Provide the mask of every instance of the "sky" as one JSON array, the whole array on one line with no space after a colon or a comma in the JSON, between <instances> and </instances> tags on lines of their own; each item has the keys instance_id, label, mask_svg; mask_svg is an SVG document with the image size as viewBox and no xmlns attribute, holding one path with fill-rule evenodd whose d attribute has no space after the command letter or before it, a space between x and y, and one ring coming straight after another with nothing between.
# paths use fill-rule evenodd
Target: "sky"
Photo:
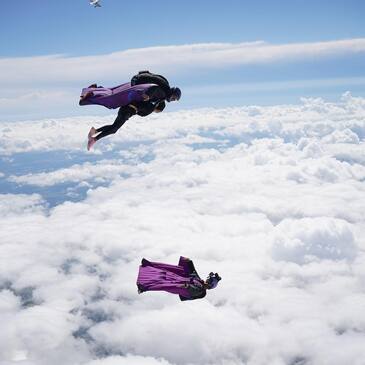
<instances>
[{"instance_id":1,"label":"sky","mask_svg":"<svg viewBox=\"0 0 365 365\"><path fill-rule=\"evenodd\" d=\"M14 2L3 2L0 17L0 81L4 87L0 94L0 120L4 121L84 115L109 115L110 111L97 107L80 108L77 103L81 88L95 82L107 86L113 86L129 80L141 68L167 76L172 85L178 85L183 91L183 97L179 103L169 105L170 111L200 107L298 103L301 96L310 97L325 97L329 100L337 100L344 92L349 91L359 96L364 96L364 24L362 15L365 9L364 1L229 1L223 5L221 1L186 1L182 2L158 1L152 6L148 1L131 2L112 0L104 0L100 8L91 7L86 0ZM14 18L17 25L14 33Z\"/></svg>"},{"instance_id":2,"label":"sky","mask_svg":"<svg viewBox=\"0 0 365 365\"><path fill-rule=\"evenodd\" d=\"M120 0L102 0L102 7L94 9L87 0L2 2L0 10L0 213L0 365L263 365L365 365L365 185L365 67L364 1L184 1L128 2ZM182 89L181 101L169 104L163 113L131 118L117 133L98 141L90 152L86 148L88 130L114 122L116 111L96 106L77 106L81 88L95 82L109 87L122 83L142 68L160 73ZM222 277L218 287L199 300L181 302L177 296L163 292L137 293L136 281L141 258L177 265L180 255L191 258L201 278L213 270Z\"/></svg>"}]
</instances>

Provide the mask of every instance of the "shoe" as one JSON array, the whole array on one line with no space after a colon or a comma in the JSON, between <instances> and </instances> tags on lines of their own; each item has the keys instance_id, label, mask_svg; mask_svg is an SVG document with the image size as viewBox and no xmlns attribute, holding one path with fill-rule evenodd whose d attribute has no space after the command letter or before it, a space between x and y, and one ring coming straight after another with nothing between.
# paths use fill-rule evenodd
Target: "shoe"
<instances>
[{"instance_id":1,"label":"shoe","mask_svg":"<svg viewBox=\"0 0 365 365\"><path fill-rule=\"evenodd\" d=\"M89 91L87 92L83 95L80 96L80 99L83 100L84 100L94 95L92 91Z\"/></svg>"},{"instance_id":2,"label":"shoe","mask_svg":"<svg viewBox=\"0 0 365 365\"><path fill-rule=\"evenodd\" d=\"M95 84L91 84L90 86L87 87L90 88L97 88L97 84L93 83Z\"/></svg>"},{"instance_id":3,"label":"shoe","mask_svg":"<svg viewBox=\"0 0 365 365\"><path fill-rule=\"evenodd\" d=\"M87 148L88 152L93 146L96 142L97 141L94 137L90 137L88 140Z\"/></svg>"},{"instance_id":4,"label":"shoe","mask_svg":"<svg viewBox=\"0 0 365 365\"><path fill-rule=\"evenodd\" d=\"M90 91L89 91L85 94L80 96L79 105L82 106L80 105L85 105L85 103L86 99L94 95L94 93Z\"/></svg>"},{"instance_id":5,"label":"shoe","mask_svg":"<svg viewBox=\"0 0 365 365\"><path fill-rule=\"evenodd\" d=\"M138 294L140 294L144 292L146 290L143 290L143 286L141 284L137 284L138 290Z\"/></svg>"},{"instance_id":6,"label":"shoe","mask_svg":"<svg viewBox=\"0 0 365 365\"><path fill-rule=\"evenodd\" d=\"M83 97L83 99L86 99L94 95L95 94L91 91L88 91Z\"/></svg>"},{"instance_id":7,"label":"shoe","mask_svg":"<svg viewBox=\"0 0 365 365\"><path fill-rule=\"evenodd\" d=\"M88 134L88 139L89 139L94 136L97 132L95 128L93 127L92 126Z\"/></svg>"}]
</instances>

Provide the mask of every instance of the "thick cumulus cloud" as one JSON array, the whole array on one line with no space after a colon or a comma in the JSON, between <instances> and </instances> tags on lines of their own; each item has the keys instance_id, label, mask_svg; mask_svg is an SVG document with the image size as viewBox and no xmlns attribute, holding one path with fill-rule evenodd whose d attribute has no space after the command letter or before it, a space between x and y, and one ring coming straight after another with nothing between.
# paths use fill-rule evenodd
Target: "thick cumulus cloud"
<instances>
[{"instance_id":1,"label":"thick cumulus cloud","mask_svg":"<svg viewBox=\"0 0 365 365\"><path fill-rule=\"evenodd\" d=\"M365 100L346 94L338 103L330 103L320 99L303 99L301 105L194 110L130 120L118 134L98 142L93 153L86 153L84 136L91 124L98 126L111 120L84 118L34 122L31 126L24 122L3 124L0 146L4 167L14 162L21 167L20 157L33 156L34 168L3 169L0 179L1 186L15 186L19 191L0 195L0 321L0 362L4 364L78 364L87 365L138 364L184 365L211 364L247 365L362 364L365 357L365 271L364 178ZM200 274L218 271L223 278L219 286L202 300L181 303L175 296L160 292L137 294L135 283L141 257L175 264L181 254L192 258ZM89 189L76 203L67 199L52 207L47 200L49 188L56 194L62 184L84 185ZM66 161L36 167L37 157L58 152ZM56 130L65 137L61 147L55 144Z\"/></svg>"},{"instance_id":2,"label":"thick cumulus cloud","mask_svg":"<svg viewBox=\"0 0 365 365\"><path fill-rule=\"evenodd\" d=\"M295 262L301 264L314 260L322 260L326 259L333 260L353 260L356 256L357 249L354 243L354 238L351 228L346 222L339 220L320 217L321 218L306 218L297 220L289 219L282 221L277 227L280 233L275 240L273 248L273 256L275 259Z\"/></svg>"}]
</instances>

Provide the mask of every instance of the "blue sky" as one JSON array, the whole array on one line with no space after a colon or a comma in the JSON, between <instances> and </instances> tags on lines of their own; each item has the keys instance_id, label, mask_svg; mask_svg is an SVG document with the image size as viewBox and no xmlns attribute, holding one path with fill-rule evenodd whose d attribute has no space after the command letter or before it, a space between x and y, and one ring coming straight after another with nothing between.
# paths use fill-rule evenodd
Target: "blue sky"
<instances>
[{"instance_id":1,"label":"blue sky","mask_svg":"<svg viewBox=\"0 0 365 365\"><path fill-rule=\"evenodd\" d=\"M364 223L365 139L365 1L292 1L235 1L152 1L102 0L102 7L94 10L86 0L2 0L0 10L0 250L0 364L147 365L262 364L359 364L365 357L365 227ZM91 151L86 150L89 127L112 123L117 113L98 106L78 106L80 90L94 81L108 87L127 81L136 71L146 68L165 75L184 92L181 101L169 104L164 113L130 119L118 133L98 141ZM224 280L201 301L183 303L169 293L137 293L135 283L141 258L175 264L181 254L192 259L202 277L214 269ZM199 323L193 329L186 323Z\"/></svg>"},{"instance_id":2,"label":"blue sky","mask_svg":"<svg viewBox=\"0 0 365 365\"><path fill-rule=\"evenodd\" d=\"M2 4L0 19L0 65L4 74L22 77L23 73L32 69L27 62L35 63L34 56L62 55L64 61L42 65L39 72L29 71L28 81L18 82L16 88L10 78L0 76L1 85L9 85L6 91L0 92L0 104L1 120L8 120L73 115L89 113L108 113L107 109L78 109L72 101L77 100L80 89L93 81L111 86L128 80L131 74L144 66L152 71L164 74L174 83L183 89L183 98L179 104L171 106L171 110L182 108L256 104L297 103L301 97L322 97L337 100L343 92L348 91L360 96L364 95L365 60L363 46L359 52L356 44L318 55L315 50L309 55L304 50L304 58L300 54L294 59L282 57L277 60L262 63L258 57L253 61L220 66L218 60L214 67L194 67L194 62L188 62L177 70L168 64L168 59L158 65L158 52L154 54L154 62L150 63L151 57L136 56L135 69L124 66L122 54L120 60L120 69L115 68L115 73L106 77L102 71L96 72L91 71L78 79L65 75L72 67L67 64L67 58L99 56L97 63L105 70L110 69L109 61L104 56L133 49L218 43L236 45L248 42L262 41L269 45L283 46L358 39L364 39L365 29L363 18L365 3L359 0L315 1L200 1L156 1L153 5L148 1L131 2L116 0L102 0L102 8L92 8L87 0L35 1L9 1ZM218 89L223 85L236 85L235 92L224 93ZM39 74L43 69L52 74L47 80ZM205 87L211 88L209 95L201 94L199 90ZM95 61L85 62L82 71ZM13 59L27 61L19 66ZM2 66L1 61L7 62L6 68Z\"/></svg>"},{"instance_id":3,"label":"blue sky","mask_svg":"<svg viewBox=\"0 0 365 365\"><path fill-rule=\"evenodd\" d=\"M62 53L78 55L101 54L123 49L162 45L214 42L237 42L263 40L273 43L322 41L327 40L364 37L364 21L365 3L360 0L306 1L300 0L256 1L229 0L224 2L215 0L155 1L153 6L150 1L141 0L137 2L114 0L102 0L102 8L95 9L89 6L87 0L74 0L54 1L34 0L30 1L7 1L2 4L0 29L2 34L1 49L1 56L23 56Z\"/></svg>"}]
</instances>

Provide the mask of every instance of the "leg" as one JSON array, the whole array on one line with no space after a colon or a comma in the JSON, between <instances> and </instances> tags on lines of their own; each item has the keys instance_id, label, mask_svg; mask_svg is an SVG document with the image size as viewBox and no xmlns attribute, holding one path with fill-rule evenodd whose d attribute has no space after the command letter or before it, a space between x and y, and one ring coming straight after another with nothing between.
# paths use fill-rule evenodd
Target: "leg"
<instances>
[{"instance_id":1,"label":"leg","mask_svg":"<svg viewBox=\"0 0 365 365\"><path fill-rule=\"evenodd\" d=\"M79 104L80 106L84 104L85 99L89 98L89 97L93 96L93 92L91 91L86 92L83 96L82 94L80 97Z\"/></svg>"},{"instance_id":2,"label":"leg","mask_svg":"<svg viewBox=\"0 0 365 365\"><path fill-rule=\"evenodd\" d=\"M118 115L113 124L111 125L102 126L101 128L96 129L96 132L101 132L95 138L96 141L108 135L116 133L119 128L133 115L137 112L132 108L128 106L125 107L121 107L118 112Z\"/></svg>"}]
</instances>

